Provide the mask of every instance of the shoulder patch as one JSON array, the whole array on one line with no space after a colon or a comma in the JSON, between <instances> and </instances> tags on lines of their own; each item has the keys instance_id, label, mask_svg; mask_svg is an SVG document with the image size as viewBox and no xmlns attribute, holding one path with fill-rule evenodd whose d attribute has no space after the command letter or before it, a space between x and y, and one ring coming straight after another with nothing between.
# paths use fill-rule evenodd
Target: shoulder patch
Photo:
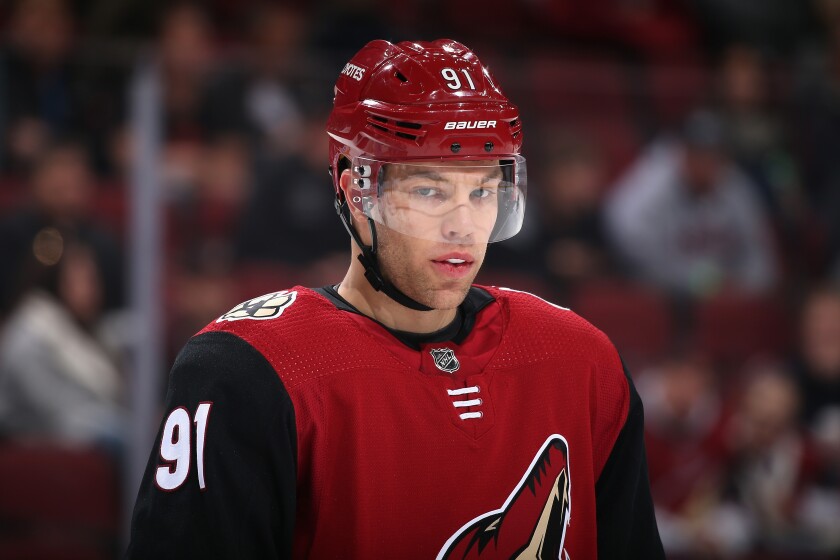
<instances>
[{"instance_id":1,"label":"shoulder patch","mask_svg":"<svg viewBox=\"0 0 840 560\"><path fill-rule=\"evenodd\" d=\"M244 319L259 320L266 320L278 317L289 307L293 304L297 296L297 291L284 291L275 292L258 297L245 302L241 303L217 319L216 322L219 323L226 321L235 321Z\"/></svg>"}]
</instances>

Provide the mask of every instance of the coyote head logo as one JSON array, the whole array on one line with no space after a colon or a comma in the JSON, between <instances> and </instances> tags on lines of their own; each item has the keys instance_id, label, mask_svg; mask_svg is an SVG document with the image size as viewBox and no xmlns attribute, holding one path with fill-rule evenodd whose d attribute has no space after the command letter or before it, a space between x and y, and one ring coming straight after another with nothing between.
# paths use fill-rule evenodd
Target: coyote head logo
<instances>
[{"instance_id":1,"label":"coyote head logo","mask_svg":"<svg viewBox=\"0 0 840 560\"><path fill-rule=\"evenodd\" d=\"M556 559L565 557L564 544L571 506L571 486L567 444L563 436L553 435L543 445L523 478L500 508L483 514L470 521L449 538L438 554L437 560L492 558L529 559Z\"/></svg>"}]
</instances>

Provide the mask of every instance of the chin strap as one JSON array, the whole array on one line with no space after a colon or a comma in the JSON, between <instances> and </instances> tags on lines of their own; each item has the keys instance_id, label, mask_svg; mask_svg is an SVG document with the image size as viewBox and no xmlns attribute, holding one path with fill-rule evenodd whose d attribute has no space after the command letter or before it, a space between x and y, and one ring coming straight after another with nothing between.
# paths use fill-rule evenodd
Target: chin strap
<instances>
[{"instance_id":1,"label":"chin strap","mask_svg":"<svg viewBox=\"0 0 840 560\"><path fill-rule=\"evenodd\" d=\"M362 241L358 233L351 223L349 216L349 209L346 202L342 202L337 196L335 202L335 208L345 228L359 248L361 253L357 256L365 271L365 277L374 289L383 293L398 303L410 309L421 311L430 311L434 309L409 297L384 278L378 264L376 252L377 246L377 234L374 221L368 217L368 224L371 232L372 246L366 246Z\"/></svg>"}]
</instances>

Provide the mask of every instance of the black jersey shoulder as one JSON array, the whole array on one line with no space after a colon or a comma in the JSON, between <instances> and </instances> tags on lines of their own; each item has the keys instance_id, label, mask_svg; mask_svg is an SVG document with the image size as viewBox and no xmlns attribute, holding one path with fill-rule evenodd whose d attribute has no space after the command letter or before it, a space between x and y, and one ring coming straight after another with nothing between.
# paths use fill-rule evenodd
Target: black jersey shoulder
<instances>
[{"instance_id":1,"label":"black jersey shoulder","mask_svg":"<svg viewBox=\"0 0 840 560\"><path fill-rule=\"evenodd\" d=\"M650 488L644 443L644 419L643 404L625 366L624 371L626 381L629 387L630 399L628 414L604 467L596 483L596 502L598 537L598 558L638 558L665 559L664 552L658 530Z\"/></svg>"},{"instance_id":2,"label":"black jersey shoulder","mask_svg":"<svg viewBox=\"0 0 840 560\"><path fill-rule=\"evenodd\" d=\"M180 392L188 390L192 393L217 392L221 389L232 389L236 392L250 393L249 397L261 399L269 395L284 400L289 398L281 380L267 359L249 343L235 334L224 331L212 331L198 334L189 340L179 353L173 365L170 382L170 391Z\"/></svg>"},{"instance_id":3,"label":"black jersey shoulder","mask_svg":"<svg viewBox=\"0 0 840 560\"><path fill-rule=\"evenodd\" d=\"M296 506L296 470L297 440L294 407L277 373L260 353L244 340L227 332L208 332L196 336L187 343L175 361L169 381L163 420L139 490L132 520L131 542L125 558L261 558L290 556ZM159 455L164 434L174 411L185 411L192 419L200 405L208 409L201 451L189 434L179 432L178 437L194 443L189 454L190 467L187 478L176 487L164 490L158 485L156 475L161 467L173 467ZM199 456L203 470L203 488L198 477Z\"/></svg>"}]
</instances>

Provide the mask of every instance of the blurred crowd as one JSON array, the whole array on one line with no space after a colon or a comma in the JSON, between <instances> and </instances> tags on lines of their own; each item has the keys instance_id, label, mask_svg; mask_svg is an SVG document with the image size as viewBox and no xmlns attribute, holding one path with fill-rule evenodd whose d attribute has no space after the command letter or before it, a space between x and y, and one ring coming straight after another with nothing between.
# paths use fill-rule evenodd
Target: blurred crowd
<instances>
[{"instance_id":1,"label":"blurred crowd","mask_svg":"<svg viewBox=\"0 0 840 560\"><path fill-rule=\"evenodd\" d=\"M827 558L840 553L840 0L589 0L585 2L474 0L275 2L260 1L150 2L19 0L0 4L0 390L0 442L40 441L104 449L118 464L127 439L126 350L131 321L126 297L130 176L138 123L131 121L130 92L139 64L150 63L160 89L164 333L169 363L188 336L241 300L294 284L317 287L338 281L347 265L349 242L333 210L324 131L335 77L350 55L370 39L456 38L476 50L523 113L529 173L528 220L519 236L491 248L480 282L528 290L575 310L610 335L630 368L645 405L650 476L663 542L672 558Z\"/></svg>"}]
</instances>

